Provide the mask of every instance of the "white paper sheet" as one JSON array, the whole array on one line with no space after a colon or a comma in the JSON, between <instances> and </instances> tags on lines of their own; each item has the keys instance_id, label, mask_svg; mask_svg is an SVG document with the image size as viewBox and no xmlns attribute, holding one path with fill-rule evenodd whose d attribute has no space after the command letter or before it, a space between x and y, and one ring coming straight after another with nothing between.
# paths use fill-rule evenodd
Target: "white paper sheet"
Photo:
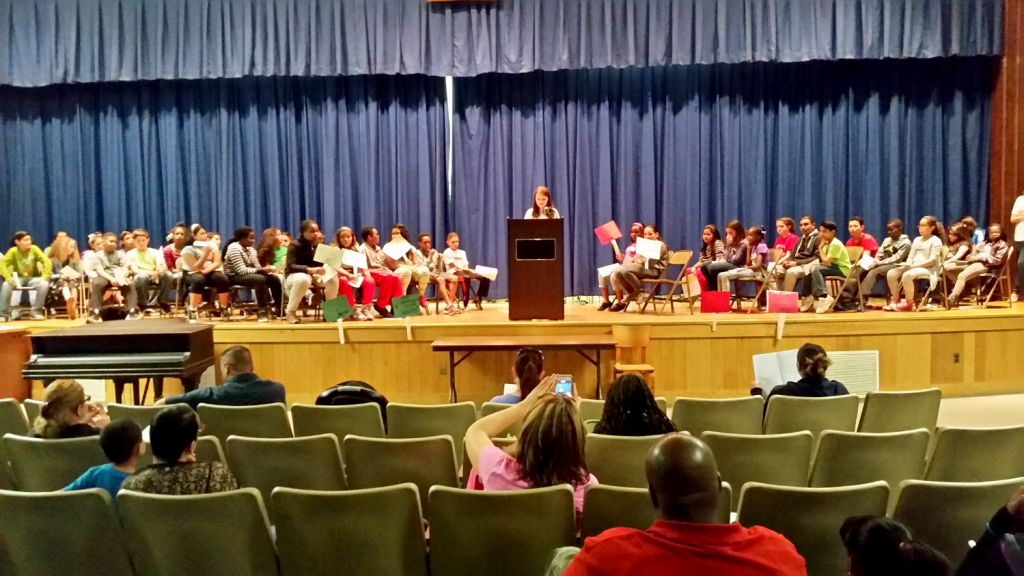
<instances>
[{"instance_id":1,"label":"white paper sheet","mask_svg":"<svg viewBox=\"0 0 1024 576\"><path fill-rule=\"evenodd\" d=\"M68 267L63 267L61 271L60 275L67 279L77 279L81 277L81 274L72 268Z\"/></svg>"},{"instance_id":2,"label":"white paper sheet","mask_svg":"<svg viewBox=\"0 0 1024 576\"><path fill-rule=\"evenodd\" d=\"M342 265L356 269L368 270L368 264L366 255L360 252L345 249L347 250L342 250Z\"/></svg>"},{"instance_id":3,"label":"white paper sheet","mask_svg":"<svg viewBox=\"0 0 1024 576\"><path fill-rule=\"evenodd\" d=\"M411 244L403 241L401 242L397 242L393 241L386 244L382 247L382 251L389 257L394 260L399 260L405 256L412 248Z\"/></svg>"},{"instance_id":4,"label":"white paper sheet","mask_svg":"<svg viewBox=\"0 0 1024 576\"><path fill-rule=\"evenodd\" d=\"M861 258L858 265L865 270L869 270L874 263L875 262L875 258L869 254L864 253Z\"/></svg>"},{"instance_id":5,"label":"white paper sheet","mask_svg":"<svg viewBox=\"0 0 1024 576\"><path fill-rule=\"evenodd\" d=\"M342 250L340 248L326 244L321 243L317 247L314 254L314 260L326 266L341 266L343 258Z\"/></svg>"},{"instance_id":6,"label":"white paper sheet","mask_svg":"<svg viewBox=\"0 0 1024 576\"><path fill-rule=\"evenodd\" d=\"M216 245L211 241L193 241L193 245L198 248L208 248L215 249Z\"/></svg>"},{"instance_id":7,"label":"white paper sheet","mask_svg":"<svg viewBox=\"0 0 1024 576\"><path fill-rule=\"evenodd\" d=\"M498 270L499 269L485 266L477 265L474 271L482 276L489 279L493 281L497 278Z\"/></svg>"},{"instance_id":8,"label":"white paper sheet","mask_svg":"<svg viewBox=\"0 0 1024 576\"><path fill-rule=\"evenodd\" d=\"M339 275L336 269L331 265L325 265L324 268L325 272L321 279L322 282L325 283L329 282L335 278Z\"/></svg>"},{"instance_id":9,"label":"white paper sheet","mask_svg":"<svg viewBox=\"0 0 1024 576\"><path fill-rule=\"evenodd\" d=\"M339 336L340 344L346 344L343 324L343 319L339 318L336 322L337 324Z\"/></svg>"},{"instance_id":10,"label":"white paper sheet","mask_svg":"<svg viewBox=\"0 0 1024 576\"><path fill-rule=\"evenodd\" d=\"M610 276L614 269L620 265L618 264L612 264L598 268L599 277L602 278Z\"/></svg>"},{"instance_id":11,"label":"white paper sheet","mask_svg":"<svg viewBox=\"0 0 1024 576\"><path fill-rule=\"evenodd\" d=\"M350 286L354 288L358 288L362 285L364 278L363 274L358 274L355 279L348 282Z\"/></svg>"},{"instance_id":12,"label":"white paper sheet","mask_svg":"<svg viewBox=\"0 0 1024 576\"><path fill-rule=\"evenodd\" d=\"M651 259L658 260L661 256L661 249L662 243L657 240L652 240L644 238L638 238L636 242L636 254Z\"/></svg>"},{"instance_id":13,"label":"white paper sheet","mask_svg":"<svg viewBox=\"0 0 1024 576\"><path fill-rule=\"evenodd\" d=\"M752 356L755 379L761 386L763 396L767 397L774 388L792 381L796 381L800 378L796 365L797 349L773 353L761 354Z\"/></svg>"}]
</instances>

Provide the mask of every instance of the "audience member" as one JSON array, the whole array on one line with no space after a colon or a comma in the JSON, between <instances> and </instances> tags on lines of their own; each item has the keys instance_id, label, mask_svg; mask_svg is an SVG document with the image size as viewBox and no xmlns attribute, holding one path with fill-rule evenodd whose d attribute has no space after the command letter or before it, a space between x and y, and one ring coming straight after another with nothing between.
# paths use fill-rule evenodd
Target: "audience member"
<instances>
[{"instance_id":1,"label":"audience member","mask_svg":"<svg viewBox=\"0 0 1024 576\"><path fill-rule=\"evenodd\" d=\"M204 227L199 224L193 224L189 229L180 256L181 268L184 275L184 281L188 294L188 304L186 308L186 317L188 322L193 323L198 320L198 309L204 298L204 291L208 288L213 290L216 297L214 301L222 312L228 308L228 300L231 283L222 270L221 253L210 239Z\"/></svg>"},{"instance_id":2,"label":"audience member","mask_svg":"<svg viewBox=\"0 0 1024 576\"><path fill-rule=\"evenodd\" d=\"M719 290L718 278L720 274L743 267L747 264L749 251L746 236L746 230L739 221L734 219L726 224L726 238L725 242L726 254L725 261L715 261L702 266L701 270L706 280L710 290Z\"/></svg>"},{"instance_id":3,"label":"audience member","mask_svg":"<svg viewBox=\"0 0 1024 576\"><path fill-rule=\"evenodd\" d=\"M766 271L766 266L769 259L769 252L764 240L765 231L759 227L750 227L746 233L746 261L743 266L720 273L717 278L718 291L731 292L731 281L740 278L763 278Z\"/></svg>"},{"instance_id":4,"label":"audience member","mask_svg":"<svg viewBox=\"0 0 1024 576\"><path fill-rule=\"evenodd\" d=\"M613 306L610 311L617 312L624 311L630 303L638 299L643 293L641 279L653 279L661 276L667 265L669 252L666 243L661 240L660 233L656 225L648 224L644 229L644 237L648 240L657 240L660 244L660 255L656 260L643 256L637 256L631 264L620 266L613 271L611 278L612 285L616 292L623 291L626 295L623 300Z\"/></svg>"},{"instance_id":5,"label":"audience member","mask_svg":"<svg viewBox=\"0 0 1024 576\"><path fill-rule=\"evenodd\" d=\"M314 284L324 289L324 300L331 301L339 295L340 283L337 275L328 275L323 265L314 259L315 248L322 238L318 223L312 220L303 220L300 224L300 235L289 245L285 266L286 278L283 289L288 292L288 298L285 321L291 324L300 324L297 311L305 294ZM346 295L352 303L351 288L346 282Z\"/></svg>"},{"instance_id":6,"label":"audience member","mask_svg":"<svg viewBox=\"0 0 1024 576\"><path fill-rule=\"evenodd\" d=\"M95 488L105 489L113 499L126 478L136 472L136 463L145 452L145 447L140 426L130 419L122 419L112 422L100 432L100 443L109 463L92 467L67 486L63 491L71 491Z\"/></svg>"},{"instance_id":7,"label":"audience member","mask_svg":"<svg viewBox=\"0 0 1024 576\"><path fill-rule=\"evenodd\" d=\"M532 348L521 348L517 354L512 371L513 381L516 387L512 393L499 395L491 399L489 402L507 404L516 404L529 395L545 376L543 368L544 358L542 351Z\"/></svg>"},{"instance_id":8,"label":"audience member","mask_svg":"<svg viewBox=\"0 0 1024 576\"><path fill-rule=\"evenodd\" d=\"M58 307L61 301L65 302L69 319L74 320L78 317L78 303L79 287L85 272L75 240L65 235L56 237L47 252L52 266L48 292L48 307Z\"/></svg>"},{"instance_id":9,"label":"audience member","mask_svg":"<svg viewBox=\"0 0 1024 576\"><path fill-rule=\"evenodd\" d=\"M697 279L702 291L708 291L708 283L703 271L704 267L708 266L714 263L723 263L727 262L725 245L717 228L714 224L707 224L702 231L702 246L698 256L698 262L687 272L693 274Z\"/></svg>"},{"instance_id":10,"label":"audience member","mask_svg":"<svg viewBox=\"0 0 1024 576\"><path fill-rule=\"evenodd\" d=\"M786 217L776 220L776 228L778 237L772 249L778 249L783 251L783 253L792 253L795 248L799 238L794 232L796 225L792 218Z\"/></svg>"},{"instance_id":11,"label":"audience member","mask_svg":"<svg viewBox=\"0 0 1024 576\"><path fill-rule=\"evenodd\" d=\"M15 288L25 288L34 290L35 294L28 320L44 320L43 312L49 289L49 280L52 273L51 261L38 246L33 244L31 235L24 231L19 231L13 236L12 246L3 257L4 267L0 271L3 276L3 281L0 285L0 323L10 320L10 305Z\"/></svg>"},{"instance_id":12,"label":"audience member","mask_svg":"<svg viewBox=\"0 0 1024 576\"><path fill-rule=\"evenodd\" d=\"M635 257L636 249L636 240L643 235L644 225L639 222L634 222L629 228L630 243L624 251L620 253L616 253L616 258L620 266L631 263ZM598 310L599 311L605 311L612 307L609 290L611 274L604 276L599 275L599 286L602 295L603 301ZM620 290L615 292L617 302L621 302L624 296Z\"/></svg>"},{"instance_id":13,"label":"audience member","mask_svg":"<svg viewBox=\"0 0 1024 576\"><path fill-rule=\"evenodd\" d=\"M772 396L822 397L840 396L850 394L845 386L838 382L830 380L825 377L828 368L832 363L824 349L819 345L811 343L806 343L798 350L797 359L797 368L801 378L798 382L789 382L770 390L765 403L765 411L767 410L768 402ZM751 395L765 395L760 383L755 382L751 390Z\"/></svg>"},{"instance_id":14,"label":"audience member","mask_svg":"<svg viewBox=\"0 0 1024 576\"><path fill-rule=\"evenodd\" d=\"M404 224L399 223L394 225L391 231L390 244L408 247L407 251L397 260L385 255L389 267L400 280L403 295L407 293L409 286L414 280L417 284L417 289L419 296L419 303L425 314L429 312L425 295L426 288L429 283L429 271L426 265L422 262L417 252L412 245L408 230Z\"/></svg>"},{"instance_id":15,"label":"audience member","mask_svg":"<svg viewBox=\"0 0 1024 576\"><path fill-rule=\"evenodd\" d=\"M124 256L117 251L117 236L112 233L104 233L103 238L103 250L94 254L88 261L87 269L93 277L91 291L90 314L87 320L90 324L102 322L101 311L107 290L117 290L124 300L124 307L127 312L127 320L137 320L142 318L137 306L137 295L134 284L129 280L130 273Z\"/></svg>"},{"instance_id":16,"label":"audience member","mask_svg":"<svg viewBox=\"0 0 1024 576\"><path fill-rule=\"evenodd\" d=\"M91 402L91 398L85 394L84 388L76 380L62 379L53 382L45 389L45 401L40 410L40 414L34 421L32 435L39 438L52 439L74 438L98 435L110 421L109 417L102 408Z\"/></svg>"},{"instance_id":17,"label":"audience member","mask_svg":"<svg viewBox=\"0 0 1024 576\"><path fill-rule=\"evenodd\" d=\"M164 495L191 495L223 492L237 489L239 485L227 466L221 462L197 462L195 453L200 425L198 415L191 407L184 405L174 405L160 411L153 420L150 429L150 441L155 463L128 477L122 484L121 489Z\"/></svg>"},{"instance_id":18,"label":"audience member","mask_svg":"<svg viewBox=\"0 0 1024 576\"><path fill-rule=\"evenodd\" d=\"M937 273L941 264L940 260L944 234L942 227L933 216L924 216L919 223L919 237L915 238L906 261L903 265L889 271L886 276L887 282L893 303L883 309L895 311L910 311L914 308L916 285L917 279L927 279L933 287L937 279ZM901 285L903 290L903 300L900 299L900 289Z\"/></svg>"},{"instance_id":19,"label":"audience member","mask_svg":"<svg viewBox=\"0 0 1024 576\"><path fill-rule=\"evenodd\" d=\"M864 231L864 221L862 217L856 216L849 220L848 225L848 230L851 237L846 243L846 247L861 247L865 253L871 256L875 256L879 248L877 240L870 234Z\"/></svg>"},{"instance_id":20,"label":"audience member","mask_svg":"<svg viewBox=\"0 0 1024 576\"><path fill-rule=\"evenodd\" d=\"M820 241L818 228L812 216L806 215L800 218L799 225L802 235L790 257L783 262L777 273L784 276L781 290L789 292L794 291L798 281L812 272L814 265L818 263Z\"/></svg>"},{"instance_id":21,"label":"audience member","mask_svg":"<svg viewBox=\"0 0 1024 576\"><path fill-rule=\"evenodd\" d=\"M392 318L393 314L387 308L392 299L400 297L404 294L402 290L400 279L391 271L387 264L387 258L379 245L380 239L379 232L373 226L366 226L361 231L361 237L364 243L358 248L366 257L369 268L367 271L376 283L381 296L373 309L383 318Z\"/></svg>"},{"instance_id":22,"label":"audience member","mask_svg":"<svg viewBox=\"0 0 1024 576\"><path fill-rule=\"evenodd\" d=\"M985 530L976 541L975 546L969 550L965 558L956 572L957 576L1021 576L1024 572L1024 487L1011 496L1007 504L998 510L985 526Z\"/></svg>"},{"instance_id":23,"label":"audience member","mask_svg":"<svg viewBox=\"0 0 1024 576\"><path fill-rule=\"evenodd\" d=\"M286 404L286 395L284 386L278 382L260 379L254 372L254 364L250 350L244 346L236 345L225 350L220 357L220 366L224 381L220 386L203 387L186 393L157 400L154 405L186 404L196 410L200 403L231 406L248 406L278 403Z\"/></svg>"},{"instance_id":24,"label":"audience member","mask_svg":"<svg viewBox=\"0 0 1024 576\"><path fill-rule=\"evenodd\" d=\"M457 233L452 232L447 235L446 242L447 248L444 252L445 263L448 267L448 272L459 278L463 286L463 306L467 308L470 298L470 281L476 281L477 285L474 302L477 309L482 309L482 300L489 295L490 279L483 276L471 268L466 252L460 249L460 239Z\"/></svg>"},{"instance_id":25,"label":"audience member","mask_svg":"<svg viewBox=\"0 0 1024 576\"><path fill-rule=\"evenodd\" d=\"M818 300L816 312L821 313L828 312L834 301L833 297L827 294L825 278L829 276L845 277L850 273L851 263L846 247L836 237L837 225L831 221L824 221L820 228L819 263L811 267L810 282L804 281L802 293L805 299L800 308L801 312L808 311L814 304L814 299Z\"/></svg>"},{"instance_id":26,"label":"audience member","mask_svg":"<svg viewBox=\"0 0 1024 576\"><path fill-rule=\"evenodd\" d=\"M659 406L645 381L635 374L626 374L619 377L609 388L603 409L602 416L594 428L594 433L621 436L640 436L659 435L675 431L675 426Z\"/></svg>"},{"instance_id":27,"label":"audience member","mask_svg":"<svg viewBox=\"0 0 1024 576\"><path fill-rule=\"evenodd\" d=\"M940 552L921 542L914 540L909 529L899 522L883 517L860 516L848 518L838 531L847 551L847 572L852 576L948 576L950 568L949 562Z\"/></svg>"},{"instance_id":28,"label":"audience member","mask_svg":"<svg viewBox=\"0 0 1024 576\"><path fill-rule=\"evenodd\" d=\"M968 265L956 275L946 271L947 278L953 280L955 275L955 284L949 296L949 306L957 307L968 282L986 272L995 273L1005 262L1009 247L1006 241L1006 235L1000 224L993 224L989 227L987 240L979 245L973 255L968 257Z\"/></svg>"},{"instance_id":29,"label":"audience member","mask_svg":"<svg viewBox=\"0 0 1024 576\"><path fill-rule=\"evenodd\" d=\"M556 376L549 376L542 381L519 403L478 420L468 428L465 439L466 451L473 468L467 481L467 489L494 491L508 491L568 484L575 489L575 507L578 514L582 511L586 485L597 483L597 479L588 472L585 461L585 429L576 406L575 389L571 397L555 392ZM518 439L506 451L495 446L491 439L520 421L524 423Z\"/></svg>"},{"instance_id":30,"label":"audience member","mask_svg":"<svg viewBox=\"0 0 1024 576\"><path fill-rule=\"evenodd\" d=\"M585 576L636 574L696 574L742 576L794 576L807 574L804 560L785 537L764 527L745 527L737 523L717 524L717 515L722 483L714 456L705 443L685 433L672 433L663 437L648 453L645 466L648 488L658 518L649 529L612 528L595 537L588 538L565 572L566 576Z\"/></svg>"},{"instance_id":31,"label":"audience member","mask_svg":"<svg viewBox=\"0 0 1024 576\"><path fill-rule=\"evenodd\" d=\"M269 321L275 302L281 303L282 287L280 279L274 272L273 265L260 265L257 253L253 246L255 242L255 234L253 229L246 225L235 230L233 237L223 249L224 270L231 284L250 288L254 291L258 308L258 322L264 323Z\"/></svg>"},{"instance_id":32,"label":"audience member","mask_svg":"<svg viewBox=\"0 0 1024 576\"><path fill-rule=\"evenodd\" d=\"M549 189L544 186L539 186L535 189L532 207L524 214L524 219L560 219L561 217L557 210L554 206Z\"/></svg>"},{"instance_id":33,"label":"audience member","mask_svg":"<svg viewBox=\"0 0 1024 576\"><path fill-rule=\"evenodd\" d=\"M134 276L133 281L137 297L142 302L150 306L158 306L165 313L169 313L171 309L167 301L167 294L173 281L173 277L166 267L166 262L159 251L149 247L150 238L148 232L140 227L133 232L134 248L128 251L125 259L129 270ZM157 290L150 290L155 285Z\"/></svg>"}]
</instances>

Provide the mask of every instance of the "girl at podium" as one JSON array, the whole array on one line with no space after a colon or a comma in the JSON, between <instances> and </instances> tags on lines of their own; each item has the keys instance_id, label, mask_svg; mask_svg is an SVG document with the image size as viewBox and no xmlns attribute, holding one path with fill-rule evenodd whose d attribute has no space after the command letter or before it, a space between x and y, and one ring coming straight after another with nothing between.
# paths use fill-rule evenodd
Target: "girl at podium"
<instances>
[{"instance_id":1,"label":"girl at podium","mask_svg":"<svg viewBox=\"0 0 1024 576\"><path fill-rule=\"evenodd\" d=\"M524 219L560 219L561 217L554 205L551 199L550 191L544 186L540 186L535 189L532 207L524 214Z\"/></svg>"}]
</instances>

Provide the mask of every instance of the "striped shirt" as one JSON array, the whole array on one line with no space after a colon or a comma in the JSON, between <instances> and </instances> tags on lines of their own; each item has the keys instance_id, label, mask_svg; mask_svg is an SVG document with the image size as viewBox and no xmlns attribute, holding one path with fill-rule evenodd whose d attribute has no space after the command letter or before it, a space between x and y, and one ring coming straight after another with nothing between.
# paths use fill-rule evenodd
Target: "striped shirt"
<instances>
[{"instance_id":1,"label":"striped shirt","mask_svg":"<svg viewBox=\"0 0 1024 576\"><path fill-rule=\"evenodd\" d=\"M262 269L259 264L257 253L253 247L244 248L239 242L234 242L228 246L225 254L224 263L224 271L229 276L255 274L261 273Z\"/></svg>"}]
</instances>

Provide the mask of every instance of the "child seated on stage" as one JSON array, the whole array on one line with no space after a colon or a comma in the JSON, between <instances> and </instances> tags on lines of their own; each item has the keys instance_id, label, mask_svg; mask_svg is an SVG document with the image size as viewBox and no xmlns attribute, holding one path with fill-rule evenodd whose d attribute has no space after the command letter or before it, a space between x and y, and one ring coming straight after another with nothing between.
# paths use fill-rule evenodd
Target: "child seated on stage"
<instances>
[{"instance_id":1,"label":"child seated on stage","mask_svg":"<svg viewBox=\"0 0 1024 576\"><path fill-rule=\"evenodd\" d=\"M731 280L742 278L760 278L764 276L769 258L768 248L764 241L765 231L759 227L750 227L746 233L746 243L748 247L746 264L742 267L723 272L717 276L718 290L725 292L731 292Z\"/></svg>"},{"instance_id":2,"label":"child seated on stage","mask_svg":"<svg viewBox=\"0 0 1024 576\"><path fill-rule=\"evenodd\" d=\"M70 491L98 488L106 489L112 498L115 498L123 481L136 471L136 463L145 452L141 427L135 422L128 419L119 419L104 427L100 434L100 442L102 450L110 462L90 468L63 490Z\"/></svg>"},{"instance_id":3,"label":"child seated on stage","mask_svg":"<svg viewBox=\"0 0 1024 576\"><path fill-rule=\"evenodd\" d=\"M1004 265L1008 250L1008 246L1005 232L1000 224L992 224L988 229L988 239L980 244L973 255L968 257L967 266L955 274L947 269L945 273L948 279L956 281L949 297L949 306L958 307L961 296L968 282L986 272L995 273L1000 267Z\"/></svg>"},{"instance_id":4,"label":"child seated on stage","mask_svg":"<svg viewBox=\"0 0 1024 576\"><path fill-rule=\"evenodd\" d=\"M692 273L696 276L702 292L708 290L708 284L705 276L703 272L703 267L715 263L726 263L726 252L725 245L717 228L714 224L709 224L704 227L702 234L702 245L699 256L698 262L687 272Z\"/></svg>"},{"instance_id":5,"label":"child seated on stage","mask_svg":"<svg viewBox=\"0 0 1024 576\"><path fill-rule=\"evenodd\" d=\"M482 308L482 300L488 296L490 280L470 268L466 252L459 249L460 243L459 235L452 231L446 238L446 243L448 247L444 252L445 263L448 267L448 272L461 278L463 283L463 306L467 308L470 297L468 280L476 280L478 284L475 292L475 304L478 310Z\"/></svg>"}]
</instances>

